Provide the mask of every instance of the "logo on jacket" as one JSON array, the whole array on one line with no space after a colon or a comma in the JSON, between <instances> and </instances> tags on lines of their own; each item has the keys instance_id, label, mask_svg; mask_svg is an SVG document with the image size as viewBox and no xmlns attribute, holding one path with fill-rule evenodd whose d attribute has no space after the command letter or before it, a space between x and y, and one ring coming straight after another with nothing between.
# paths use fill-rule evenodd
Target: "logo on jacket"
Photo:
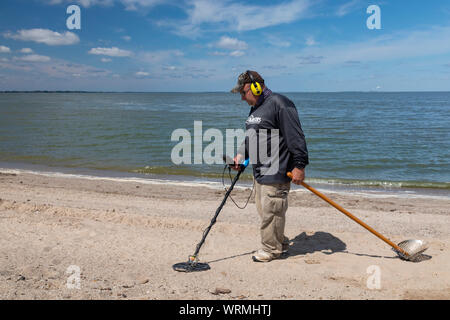
<instances>
[{"instance_id":1,"label":"logo on jacket","mask_svg":"<svg viewBox=\"0 0 450 320\"><path fill-rule=\"evenodd\" d=\"M261 122L261 118L259 117L255 117L252 115L250 115L246 121L246 124L259 124Z\"/></svg>"}]
</instances>

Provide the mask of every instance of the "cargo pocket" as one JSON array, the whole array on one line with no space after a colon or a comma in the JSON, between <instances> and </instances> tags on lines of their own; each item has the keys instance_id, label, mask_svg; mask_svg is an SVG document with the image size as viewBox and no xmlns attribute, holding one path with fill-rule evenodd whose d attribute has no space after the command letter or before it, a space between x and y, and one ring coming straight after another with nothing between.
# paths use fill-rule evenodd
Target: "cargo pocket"
<instances>
[{"instance_id":1,"label":"cargo pocket","mask_svg":"<svg viewBox=\"0 0 450 320\"><path fill-rule=\"evenodd\" d=\"M283 188L278 188L278 186L271 187L267 190L265 200L264 202L265 206L264 210L273 214L278 215L283 215L287 209L287 201L289 189Z\"/></svg>"}]
</instances>

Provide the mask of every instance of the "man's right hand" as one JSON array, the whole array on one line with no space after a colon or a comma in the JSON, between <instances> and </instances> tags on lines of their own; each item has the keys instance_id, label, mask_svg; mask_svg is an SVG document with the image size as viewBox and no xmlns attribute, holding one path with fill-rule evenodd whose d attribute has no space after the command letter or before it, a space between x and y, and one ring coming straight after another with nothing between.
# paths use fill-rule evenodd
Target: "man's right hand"
<instances>
[{"instance_id":1,"label":"man's right hand","mask_svg":"<svg viewBox=\"0 0 450 320\"><path fill-rule=\"evenodd\" d=\"M243 155L239 154L238 154L234 157L233 161L234 159L234 165L230 167L232 168L232 169L237 171L240 170L240 165L243 161Z\"/></svg>"},{"instance_id":2,"label":"man's right hand","mask_svg":"<svg viewBox=\"0 0 450 320\"><path fill-rule=\"evenodd\" d=\"M292 175L292 177L291 178L293 183L299 185L304 181L305 177L305 169L294 168L291 173Z\"/></svg>"}]
</instances>

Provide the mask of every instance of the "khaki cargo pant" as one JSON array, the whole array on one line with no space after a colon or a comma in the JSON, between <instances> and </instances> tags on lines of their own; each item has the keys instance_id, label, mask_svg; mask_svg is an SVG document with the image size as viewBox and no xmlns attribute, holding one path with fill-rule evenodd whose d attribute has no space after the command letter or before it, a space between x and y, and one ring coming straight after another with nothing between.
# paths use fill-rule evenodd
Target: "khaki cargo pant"
<instances>
[{"instance_id":1,"label":"khaki cargo pant","mask_svg":"<svg viewBox=\"0 0 450 320\"><path fill-rule=\"evenodd\" d=\"M270 185L260 184L255 180L255 188L256 192L255 197L256 207L261 220L260 232L261 234L262 249L267 252L277 257L282 253L283 243L287 245L289 240L284 234L285 224L285 215L288 208L288 194L290 190L290 182L283 184L272 184Z\"/></svg>"}]
</instances>

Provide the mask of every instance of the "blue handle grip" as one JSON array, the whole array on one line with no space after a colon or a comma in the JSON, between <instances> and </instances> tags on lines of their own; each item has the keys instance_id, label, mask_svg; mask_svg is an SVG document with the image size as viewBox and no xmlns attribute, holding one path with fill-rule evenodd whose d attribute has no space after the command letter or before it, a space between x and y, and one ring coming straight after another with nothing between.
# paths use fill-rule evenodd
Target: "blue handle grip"
<instances>
[{"instance_id":1,"label":"blue handle grip","mask_svg":"<svg viewBox=\"0 0 450 320\"><path fill-rule=\"evenodd\" d=\"M249 158L247 158L242 164L242 165L245 169L248 165L249 163Z\"/></svg>"}]
</instances>

